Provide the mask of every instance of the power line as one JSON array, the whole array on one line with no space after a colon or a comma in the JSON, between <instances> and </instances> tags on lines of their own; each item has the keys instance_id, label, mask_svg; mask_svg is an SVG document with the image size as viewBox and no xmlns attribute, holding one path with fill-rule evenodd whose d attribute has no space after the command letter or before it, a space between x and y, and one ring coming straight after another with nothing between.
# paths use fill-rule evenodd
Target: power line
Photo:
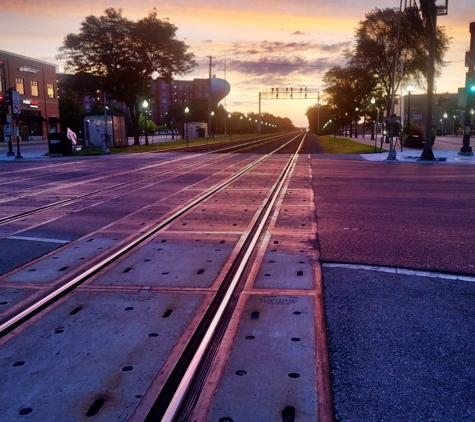
<instances>
[{"instance_id":1,"label":"power line","mask_svg":"<svg viewBox=\"0 0 475 422\"><path fill-rule=\"evenodd\" d=\"M266 62L243 62L243 61L240 63L250 63L254 64L271 65L285 66L296 67L303 67L322 68L330 68L336 66L334 65L319 65L299 64L284 63Z\"/></svg>"}]
</instances>

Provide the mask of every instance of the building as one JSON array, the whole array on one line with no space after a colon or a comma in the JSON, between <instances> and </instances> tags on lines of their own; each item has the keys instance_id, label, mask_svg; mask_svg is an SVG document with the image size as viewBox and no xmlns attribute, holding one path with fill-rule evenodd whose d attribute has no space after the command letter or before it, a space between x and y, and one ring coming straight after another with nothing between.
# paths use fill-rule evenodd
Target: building
<instances>
[{"instance_id":1,"label":"building","mask_svg":"<svg viewBox=\"0 0 475 422\"><path fill-rule=\"evenodd\" d=\"M438 130L439 134L454 135L463 135L462 127L464 119L465 109L460 98L464 96L458 93L443 93L433 95L433 102L432 123ZM427 94L414 95L413 93L409 98L408 94L403 97L403 109L401 112L404 122L408 122L408 113L410 114L413 124L424 129L426 122ZM472 112L472 130L473 128L473 114Z\"/></svg>"},{"instance_id":2,"label":"building","mask_svg":"<svg viewBox=\"0 0 475 422\"><path fill-rule=\"evenodd\" d=\"M46 139L49 132L59 132L59 113L57 89L57 65L0 50L0 92L4 92L9 88L14 88L20 94L20 113L18 117L19 134L22 140ZM0 126L0 140L4 141L3 126Z\"/></svg>"}]
</instances>

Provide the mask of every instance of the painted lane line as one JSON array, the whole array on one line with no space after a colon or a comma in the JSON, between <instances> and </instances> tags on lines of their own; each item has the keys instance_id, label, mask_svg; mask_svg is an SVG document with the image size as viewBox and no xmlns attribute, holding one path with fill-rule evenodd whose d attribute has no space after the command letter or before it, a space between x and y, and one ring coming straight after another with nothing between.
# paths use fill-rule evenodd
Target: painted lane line
<instances>
[{"instance_id":1,"label":"painted lane line","mask_svg":"<svg viewBox=\"0 0 475 422\"><path fill-rule=\"evenodd\" d=\"M53 239L41 238L32 237L14 236L9 236L11 237L7 237L7 239L21 240L30 241L35 241L51 243L66 244L72 242L68 240Z\"/></svg>"}]
</instances>

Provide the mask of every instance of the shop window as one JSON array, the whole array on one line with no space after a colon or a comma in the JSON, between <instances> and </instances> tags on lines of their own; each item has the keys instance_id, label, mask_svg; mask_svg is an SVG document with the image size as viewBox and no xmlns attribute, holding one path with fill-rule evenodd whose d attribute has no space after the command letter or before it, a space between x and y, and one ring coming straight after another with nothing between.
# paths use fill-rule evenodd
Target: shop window
<instances>
[{"instance_id":1,"label":"shop window","mask_svg":"<svg viewBox=\"0 0 475 422\"><path fill-rule=\"evenodd\" d=\"M18 93L23 95L25 94L24 79L22 78L16 77L16 91L20 92Z\"/></svg>"},{"instance_id":2,"label":"shop window","mask_svg":"<svg viewBox=\"0 0 475 422\"><path fill-rule=\"evenodd\" d=\"M47 83L47 94L48 98L55 98L54 91L54 84L50 83Z\"/></svg>"},{"instance_id":3,"label":"shop window","mask_svg":"<svg viewBox=\"0 0 475 422\"><path fill-rule=\"evenodd\" d=\"M33 81L32 79L31 84L31 95L36 97L40 95L39 94L38 81Z\"/></svg>"}]
</instances>

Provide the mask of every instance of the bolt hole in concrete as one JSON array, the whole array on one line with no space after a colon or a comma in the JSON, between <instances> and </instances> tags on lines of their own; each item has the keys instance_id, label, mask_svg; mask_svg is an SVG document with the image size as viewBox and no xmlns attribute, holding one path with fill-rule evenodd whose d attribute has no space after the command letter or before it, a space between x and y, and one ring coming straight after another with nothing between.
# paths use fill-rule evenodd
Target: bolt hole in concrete
<instances>
[{"instance_id":1,"label":"bolt hole in concrete","mask_svg":"<svg viewBox=\"0 0 475 422\"><path fill-rule=\"evenodd\" d=\"M81 311L82 309L82 307L76 307L76 308L72 310L69 314L70 315L74 315Z\"/></svg>"},{"instance_id":2,"label":"bolt hole in concrete","mask_svg":"<svg viewBox=\"0 0 475 422\"><path fill-rule=\"evenodd\" d=\"M256 338L253 336L246 336L245 338L248 340L253 340Z\"/></svg>"},{"instance_id":3,"label":"bolt hole in concrete","mask_svg":"<svg viewBox=\"0 0 475 422\"><path fill-rule=\"evenodd\" d=\"M157 337L158 337L158 333L150 333L148 336L152 338Z\"/></svg>"},{"instance_id":4,"label":"bolt hole in concrete","mask_svg":"<svg viewBox=\"0 0 475 422\"><path fill-rule=\"evenodd\" d=\"M68 269L70 267L67 266L63 267L57 271L61 271L59 272L64 271Z\"/></svg>"},{"instance_id":5,"label":"bolt hole in concrete","mask_svg":"<svg viewBox=\"0 0 475 422\"><path fill-rule=\"evenodd\" d=\"M225 242L225 240L222 240L221 239L220 244L224 244Z\"/></svg>"},{"instance_id":6,"label":"bolt hole in concrete","mask_svg":"<svg viewBox=\"0 0 475 422\"><path fill-rule=\"evenodd\" d=\"M239 370L234 373L239 376L243 376L247 374L247 372L243 370Z\"/></svg>"},{"instance_id":7,"label":"bolt hole in concrete","mask_svg":"<svg viewBox=\"0 0 475 422\"><path fill-rule=\"evenodd\" d=\"M32 413L33 409L31 408L23 408L19 410L19 415L27 415L31 413Z\"/></svg>"},{"instance_id":8,"label":"bolt hole in concrete","mask_svg":"<svg viewBox=\"0 0 475 422\"><path fill-rule=\"evenodd\" d=\"M18 361L12 364L14 365L11 366L16 367L20 367L24 365L26 363L23 361Z\"/></svg>"},{"instance_id":9,"label":"bolt hole in concrete","mask_svg":"<svg viewBox=\"0 0 475 422\"><path fill-rule=\"evenodd\" d=\"M303 276L303 271L298 271L297 274L297 276Z\"/></svg>"},{"instance_id":10,"label":"bolt hole in concrete","mask_svg":"<svg viewBox=\"0 0 475 422\"><path fill-rule=\"evenodd\" d=\"M279 243L279 241L275 241L272 243L277 244Z\"/></svg>"},{"instance_id":11,"label":"bolt hole in concrete","mask_svg":"<svg viewBox=\"0 0 475 422\"><path fill-rule=\"evenodd\" d=\"M302 313L299 311L294 311L293 314L295 315L299 315Z\"/></svg>"},{"instance_id":12,"label":"bolt hole in concrete","mask_svg":"<svg viewBox=\"0 0 475 422\"><path fill-rule=\"evenodd\" d=\"M150 259L145 259L144 262L149 262L152 260Z\"/></svg>"},{"instance_id":13,"label":"bolt hole in concrete","mask_svg":"<svg viewBox=\"0 0 475 422\"><path fill-rule=\"evenodd\" d=\"M167 272L163 272L162 275L167 275L170 273Z\"/></svg>"},{"instance_id":14,"label":"bolt hole in concrete","mask_svg":"<svg viewBox=\"0 0 475 422\"><path fill-rule=\"evenodd\" d=\"M259 319L260 313L258 312L252 312L251 317L251 319L255 319L253 320Z\"/></svg>"},{"instance_id":15,"label":"bolt hole in concrete","mask_svg":"<svg viewBox=\"0 0 475 422\"><path fill-rule=\"evenodd\" d=\"M202 274L206 271L203 269L199 269L201 270L198 270L197 274Z\"/></svg>"},{"instance_id":16,"label":"bolt hole in concrete","mask_svg":"<svg viewBox=\"0 0 475 422\"><path fill-rule=\"evenodd\" d=\"M195 239L196 242L199 242L201 240L199 239Z\"/></svg>"},{"instance_id":17,"label":"bolt hole in concrete","mask_svg":"<svg viewBox=\"0 0 475 422\"><path fill-rule=\"evenodd\" d=\"M168 241L165 239L161 241L161 243L165 243Z\"/></svg>"},{"instance_id":18,"label":"bolt hole in concrete","mask_svg":"<svg viewBox=\"0 0 475 422\"><path fill-rule=\"evenodd\" d=\"M54 257L51 259L59 259L59 257Z\"/></svg>"},{"instance_id":19,"label":"bolt hole in concrete","mask_svg":"<svg viewBox=\"0 0 475 422\"><path fill-rule=\"evenodd\" d=\"M105 399L101 398L96 400L95 401L91 406L86 414L87 417L91 417L97 415L100 410L106 401Z\"/></svg>"},{"instance_id":20,"label":"bolt hole in concrete","mask_svg":"<svg viewBox=\"0 0 475 422\"><path fill-rule=\"evenodd\" d=\"M122 371L125 372L129 372L133 370L135 368L132 366L124 366L123 368L122 366Z\"/></svg>"},{"instance_id":21,"label":"bolt hole in concrete","mask_svg":"<svg viewBox=\"0 0 475 422\"><path fill-rule=\"evenodd\" d=\"M265 276L270 276L272 274L265 274Z\"/></svg>"},{"instance_id":22,"label":"bolt hole in concrete","mask_svg":"<svg viewBox=\"0 0 475 422\"><path fill-rule=\"evenodd\" d=\"M54 334L59 334L64 333L64 330L62 329L55 329L54 332Z\"/></svg>"},{"instance_id":23,"label":"bolt hole in concrete","mask_svg":"<svg viewBox=\"0 0 475 422\"><path fill-rule=\"evenodd\" d=\"M123 273L127 273L131 271L133 269L130 267L128 268L126 268L123 272Z\"/></svg>"},{"instance_id":24,"label":"bolt hole in concrete","mask_svg":"<svg viewBox=\"0 0 475 422\"><path fill-rule=\"evenodd\" d=\"M87 241L88 243L93 241L95 239L90 239Z\"/></svg>"},{"instance_id":25,"label":"bolt hole in concrete","mask_svg":"<svg viewBox=\"0 0 475 422\"><path fill-rule=\"evenodd\" d=\"M222 418L221 419L220 417L219 422L234 422L232 418L226 417Z\"/></svg>"},{"instance_id":26,"label":"bolt hole in concrete","mask_svg":"<svg viewBox=\"0 0 475 422\"><path fill-rule=\"evenodd\" d=\"M174 311L170 309L166 311L165 312L162 317L164 318L168 318L172 313Z\"/></svg>"},{"instance_id":27,"label":"bolt hole in concrete","mask_svg":"<svg viewBox=\"0 0 475 422\"><path fill-rule=\"evenodd\" d=\"M302 339L295 337L294 337L290 339L292 340L290 341L294 342L298 342Z\"/></svg>"},{"instance_id":28,"label":"bolt hole in concrete","mask_svg":"<svg viewBox=\"0 0 475 422\"><path fill-rule=\"evenodd\" d=\"M186 223L182 223L182 226L186 226L188 224Z\"/></svg>"},{"instance_id":29,"label":"bolt hole in concrete","mask_svg":"<svg viewBox=\"0 0 475 422\"><path fill-rule=\"evenodd\" d=\"M6 305L9 303L6 301L2 302L0 302L0 305Z\"/></svg>"},{"instance_id":30,"label":"bolt hole in concrete","mask_svg":"<svg viewBox=\"0 0 475 422\"><path fill-rule=\"evenodd\" d=\"M126 306L125 311L129 311L134 309L134 307L127 307Z\"/></svg>"},{"instance_id":31,"label":"bolt hole in concrete","mask_svg":"<svg viewBox=\"0 0 475 422\"><path fill-rule=\"evenodd\" d=\"M32 272L36 271L36 269L31 269L28 271Z\"/></svg>"},{"instance_id":32,"label":"bolt hole in concrete","mask_svg":"<svg viewBox=\"0 0 475 422\"><path fill-rule=\"evenodd\" d=\"M300 374L296 373L290 373L287 375L291 378L295 378L293 379L298 378L300 377Z\"/></svg>"},{"instance_id":33,"label":"bolt hole in concrete","mask_svg":"<svg viewBox=\"0 0 475 422\"><path fill-rule=\"evenodd\" d=\"M295 418L295 408L291 406L288 406L284 408L282 412L282 422L294 422Z\"/></svg>"}]
</instances>

